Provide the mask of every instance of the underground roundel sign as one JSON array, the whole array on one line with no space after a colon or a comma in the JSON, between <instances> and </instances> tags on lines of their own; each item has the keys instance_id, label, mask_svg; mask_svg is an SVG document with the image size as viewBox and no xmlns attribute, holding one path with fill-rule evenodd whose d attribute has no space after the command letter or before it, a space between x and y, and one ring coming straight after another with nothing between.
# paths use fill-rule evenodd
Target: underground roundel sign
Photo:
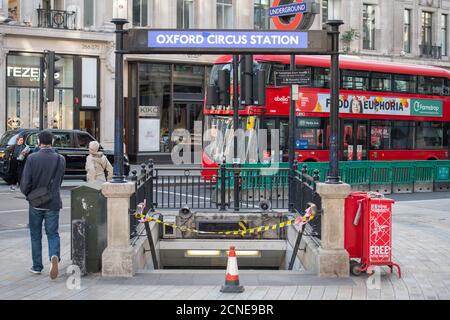
<instances>
[{"instance_id":1,"label":"underground roundel sign","mask_svg":"<svg viewBox=\"0 0 450 320\"><path fill-rule=\"evenodd\" d=\"M319 12L319 6L315 1L311 0L273 0L272 6L269 10L269 15L273 20L276 29L281 30L308 30L311 26L314 20L315 15Z\"/></svg>"}]
</instances>

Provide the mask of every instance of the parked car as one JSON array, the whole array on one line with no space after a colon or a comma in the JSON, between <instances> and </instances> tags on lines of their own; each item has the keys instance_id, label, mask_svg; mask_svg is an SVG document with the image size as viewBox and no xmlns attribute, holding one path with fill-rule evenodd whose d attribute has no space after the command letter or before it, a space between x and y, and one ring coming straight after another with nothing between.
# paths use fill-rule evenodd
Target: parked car
<instances>
[{"instance_id":1,"label":"parked car","mask_svg":"<svg viewBox=\"0 0 450 320\"><path fill-rule=\"evenodd\" d=\"M96 140L89 133L78 130L50 130L54 136L54 143L53 145L57 152L65 157L66 161L65 179L86 179L86 173L85 168L86 158L89 153L89 142ZM29 146L32 150L38 145L37 141L39 130L35 129L20 129L5 132L0 139L0 177L8 183L9 177L8 172L4 172L7 167L5 164L4 154L7 147L15 144L19 134L24 136L25 144ZM107 156L112 165L114 162L114 152L109 150L104 150L101 146L100 150ZM130 164L127 156L124 157L124 174L128 177L130 170Z\"/></svg>"}]
</instances>

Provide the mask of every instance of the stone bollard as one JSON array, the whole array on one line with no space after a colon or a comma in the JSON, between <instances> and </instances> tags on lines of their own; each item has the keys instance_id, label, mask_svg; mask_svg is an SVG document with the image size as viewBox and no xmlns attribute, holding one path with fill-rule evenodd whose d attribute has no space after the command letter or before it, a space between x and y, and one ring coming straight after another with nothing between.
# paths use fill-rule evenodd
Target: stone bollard
<instances>
[{"instance_id":1,"label":"stone bollard","mask_svg":"<svg viewBox=\"0 0 450 320\"><path fill-rule=\"evenodd\" d=\"M317 183L317 191L320 195L322 200L321 233L321 245L317 259L318 271L320 277L349 277L349 255L344 246L344 211L345 199L351 192L351 187L347 184L331 184Z\"/></svg>"},{"instance_id":2,"label":"stone bollard","mask_svg":"<svg viewBox=\"0 0 450 320\"><path fill-rule=\"evenodd\" d=\"M105 183L102 188L102 192L107 199L107 246L102 255L102 275L108 277L131 277L135 275L134 262L134 251L130 243L130 216L129 211L130 197L135 191L135 183Z\"/></svg>"}]
</instances>

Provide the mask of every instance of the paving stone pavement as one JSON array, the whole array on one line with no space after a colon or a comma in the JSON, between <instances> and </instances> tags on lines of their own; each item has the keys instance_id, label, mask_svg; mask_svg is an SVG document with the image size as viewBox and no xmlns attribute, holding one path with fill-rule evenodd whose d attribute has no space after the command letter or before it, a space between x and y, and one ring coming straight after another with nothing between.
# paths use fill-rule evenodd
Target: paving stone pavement
<instances>
[{"instance_id":1,"label":"paving stone pavement","mask_svg":"<svg viewBox=\"0 0 450 320\"><path fill-rule=\"evenodd\" d=\"M398 279L397 273L391 274L389 268L382 268L380 278L369 280L367 276L353 277L347 282L330 279L323 281L311 282L310 277L306 285L279 285L275 283L268 285L246 285L244 293L238 294L226 294L220 293L221 282L214 285L186 285L179 279L170 284L152 284L149 278L140 285L132 280L122 279L105 280L98 274L81 277L81 289L69 290L70 279L66 271L70 264L70 231L67 226L61 228L62 252L62 262L60 266L60 275L54 282L49 279L49 262L46 261L43 274L39 276L33 275L28 272L31 262L31 251L28 230L0 231L0 299L44 300L49 299L97 299L110 300L114 299L175 300L339 300L421 300L450 299L450 194L434 200L406 201L397 202L394 206L393 245L394 260L402 266L402 278ZM47 257L47 242L44 234L43 247L43 257Z\"/></svg>"}]
</instances>

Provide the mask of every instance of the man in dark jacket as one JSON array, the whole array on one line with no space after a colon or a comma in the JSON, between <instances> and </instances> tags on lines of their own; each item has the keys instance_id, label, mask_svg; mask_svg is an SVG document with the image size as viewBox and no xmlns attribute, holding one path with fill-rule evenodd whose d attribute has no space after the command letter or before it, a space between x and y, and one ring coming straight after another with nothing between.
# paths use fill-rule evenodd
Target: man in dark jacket
<instances>
[{"instance_id":1,"label":"man in dark jacket","mask_svg":"<svg viewBox=\"0 0 450 320\"><path fill-rule=\"evenodd\" d=\"M33 208L30 203L29 214L29 224L32 248L32 255L33 265L29 272L36 274L40 274L43 268L42 259L42 223L44 223L48 241L48 248L51 265L50 275L51 279L55 279L58 275L58 264L60 260L60 239L58 231L59 225L59 212L62 207L62 202L60 194L60 190L64 175L65 169L65 161L64 157L56 153L52 148L53 135L48 131L43 131L38 135L40 151L39 152L31 154L28 159L25 166L20 186L22 192L26 197L34 190L44 187L50 187L52 197L49 201L38 208Z\"/></svg>"}]
</instances>

